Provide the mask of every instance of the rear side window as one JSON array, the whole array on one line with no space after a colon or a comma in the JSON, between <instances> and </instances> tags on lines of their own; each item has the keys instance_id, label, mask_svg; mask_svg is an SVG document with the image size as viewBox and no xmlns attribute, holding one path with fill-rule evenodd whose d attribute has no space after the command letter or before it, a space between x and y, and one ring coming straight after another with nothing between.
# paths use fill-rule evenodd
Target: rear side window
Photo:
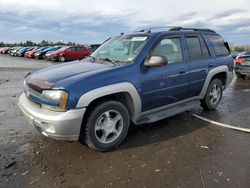
<instances>
[{"instance_id":1,"label":"rear side window","mask_svg":"<svg viewBox=\"0 0 250 188\"><path fill-rule=\"evenodd\" d=\"M203 55L203 57L208 58L210 55L206 44L204 40L205 39L201 39L200 42L201 42L201 46Z\"/></svg>"},{"instance_id":2,"label":"rear side window","mask_svg":"<svg viewBox=\"0 0 250 188\"><path fill-rule=\"evenodd\" d=\"M198 36L189 36L191 37L186 37L187 47L188 48L189 60L193 60L200 59L203 57L202 49L201 48L200 41Z\"/></svg>"},{"instance_id":3,"label":"rear side window","mask_svg":"<svg viewBox=\"0 0 250 188\"><path fill-rule=\"evenodd\" d=\"M229 52L226 46L225 45L224 40L218 35L207 35L208 38L212 45L214 49L215 53L216 56L227 55L229 54Z\"/></svg>"}]
</instances>

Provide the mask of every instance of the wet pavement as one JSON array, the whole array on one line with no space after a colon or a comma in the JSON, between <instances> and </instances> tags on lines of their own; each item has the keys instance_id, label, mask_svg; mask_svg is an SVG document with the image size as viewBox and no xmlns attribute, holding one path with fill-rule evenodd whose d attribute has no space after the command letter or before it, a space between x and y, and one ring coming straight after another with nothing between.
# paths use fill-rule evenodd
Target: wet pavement
<instances>
[{"instance_id":1,"label":"wet pavement","mask_svg":"<svg viewBox=\"0 0 250 188\"><path fill-rule=\"evenodd\" d=\"M27 122L18 108L17 102L22 90L23 76L29 72L53 64L49 62L10 57L6 55L0 55L0 187L129 187L213 187L237 187L246 188L250 187L250 134L216 126L194 118L187 112L175 116L156 123L138 126L132 125L125 141L119 148L114 151L103 153L94 151L76 142L71 143L50 139L40 135ZM202 116L219 122L241 127L250 128L250 80L234 79L231 85L225 92L220 105L215 112L206 112L199 109L193 110Z\"/></svg>"}]
</instances>

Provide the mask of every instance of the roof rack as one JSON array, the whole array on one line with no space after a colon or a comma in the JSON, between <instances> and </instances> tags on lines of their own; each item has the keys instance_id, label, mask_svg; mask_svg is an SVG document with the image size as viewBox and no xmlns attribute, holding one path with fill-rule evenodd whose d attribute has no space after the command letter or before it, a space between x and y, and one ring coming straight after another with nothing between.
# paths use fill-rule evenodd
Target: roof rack
<instances>
[{"instance_id":1,"label":"roof rack","mask_svg":"<svg viewBox=\"0 0 250 188\"><path fill-rule=\"evenodd\" d=\"M169 29L173 28L177 28L179 26L162 26L158 27L153 27L137 30L139 31L134 31L135 33L139 32L140 34L142 32L151 33L151 30L160 29L167 29L171 28Z\"/></svg>"},{"instance_id":2,"label":"roof rack","mask_svg":"<svg viewBox=\"0 0 250 188\"><path fill-rule=\"evenodd\" d=\"M155 27L144 29L140 29L142 30L135 31L135 33L139 32L140 33L142 32L151 33L151 30L158 29L169 29L169 31L179 31L184 30L189 31L187 30L198 31L211 32L215 33L216 32L210 29L202 28L198 29L200 28L185 28L177 26L163 26L161 27Z\"/></svg>"},{"instance_id":3,"label":"roof rack","mask_svg":"<svg viewBox=\"0 0 250 188\"><path fill-rule=\"evenodd\" d=\"M134 32L136 33L140 32L138 33L145 33L143 32L150 33L151 33L151 30L158 29L167 29L176 28L179 26L162 26L158 27L151 27L143 29L136 31Z\"/></svg>"},{"instance_id":4,"label":"roof rack","mask_svg":"<svg viewBox=\"0 0 250 188\"><path fill-rule=\"evenodd\" d=\"M178 27L174 27L168 30L171 31L178 31L185 30L200 31L211 32L215 33L216 32L210 29L202 28L188 28Z\"/></svg>"}]
</instances>

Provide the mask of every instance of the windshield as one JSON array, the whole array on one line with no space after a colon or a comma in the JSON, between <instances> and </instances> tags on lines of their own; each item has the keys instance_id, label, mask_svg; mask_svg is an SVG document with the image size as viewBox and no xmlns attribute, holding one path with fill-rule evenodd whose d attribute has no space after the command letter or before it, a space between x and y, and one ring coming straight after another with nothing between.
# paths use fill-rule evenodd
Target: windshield
<instances>
[{"instance_id":1,"label":"windshield","mask_svg":"<svg viewBox=\"0 0 250 188\"><path fill-rule=\"evenodd\" d=\"M97 50L92 53L91 57L95 58L96 59L109 59L113 61L122 62L133 62L144 46L146 44L148 37L147 35L139 35L141 36L135 35L120 35L122 36L112 38L99 47Z\"/></svg>"},{"instance_id":2,"label":"windshield","mask_svg":"<svg viewBox=\"0 0 250 188\"><path fill-rule=\"evenodd\" d=\"M65 47L61 47L61 48L56 51L58 52L63 51L69 48L69 46L63 46Z\"/></svg>"}]
</instances>

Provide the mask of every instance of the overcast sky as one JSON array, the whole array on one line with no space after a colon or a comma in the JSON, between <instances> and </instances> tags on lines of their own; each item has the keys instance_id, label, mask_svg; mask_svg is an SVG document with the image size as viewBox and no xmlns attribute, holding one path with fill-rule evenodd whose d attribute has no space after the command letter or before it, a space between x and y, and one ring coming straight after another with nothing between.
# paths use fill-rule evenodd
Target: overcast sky
<instances>
[{"instance_id":1,"label":"overcast sky","mask_svg":"<svg viewBox=\"0 0 250 188\"><path fill-rule=\"evenodd\" d=\"M123 0L44 0L27 0L23 1L17 0L0 0L0 41L9 42L17 42L29 40L38 42L43 39L51 41L69 41L81 43L98 43L103 41L110 36L117 35L124 31L126 33L143 28L169 25L208 28L215 30L219 33L228 41L232 44L250 44L250 0L208 0L204 1L190 0L184 0L180 1L174 0L156 0L152 1L140 0L127 1Z\"/></svg>"}]
</instances>

